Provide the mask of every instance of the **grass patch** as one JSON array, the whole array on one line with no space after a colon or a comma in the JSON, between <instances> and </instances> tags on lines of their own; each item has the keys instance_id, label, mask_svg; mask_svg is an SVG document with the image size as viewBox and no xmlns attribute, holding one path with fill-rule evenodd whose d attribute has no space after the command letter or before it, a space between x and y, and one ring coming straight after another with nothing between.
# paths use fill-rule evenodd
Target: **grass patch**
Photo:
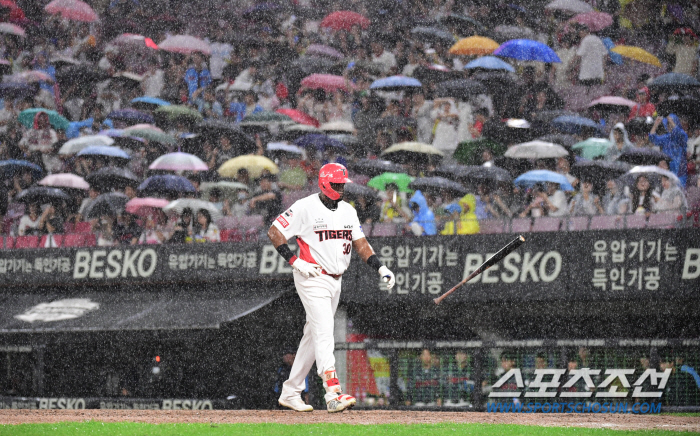
<instances>
[{"instance_id":1,"label":"grass patch","mask_svg":"<svg viewBox=\"0 0 700 436\"><path fill-rule=\"evenodd\" d=\"M285 436L318 435L369 436L385 435L398 436L419 436L423 435L438 436L454 435L477 436L603 436L607 435L622 436L679 436L678 432L659 430L642 430L630 431L601 429L544 427L502 424L454 424L450 423L432 424L393 424L371 425L329 424L218 424L147 424L126 422L118 423L105 423L94 421L87 422L66 422L54 424L36 424L0 425L0 435L25 436L33 435L72 436L88 435L95 436L216 436L220 435L233 436L239 435L252 436Z\"/></svg>"}]
</instances>

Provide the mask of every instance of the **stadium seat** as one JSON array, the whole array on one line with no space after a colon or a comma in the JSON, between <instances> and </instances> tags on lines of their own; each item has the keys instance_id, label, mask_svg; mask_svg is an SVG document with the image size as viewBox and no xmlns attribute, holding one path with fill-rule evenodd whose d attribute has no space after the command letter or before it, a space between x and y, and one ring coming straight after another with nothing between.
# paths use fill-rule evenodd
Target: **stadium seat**
<instances>
[{"instance_id":1,"label":"stadium seat","mask_svg":"<svg viewBox=\"0 0 700 436\"><path fill-rule=\"evenodd\" d=\"M596 215L591 218L589 230L604 230L617 229L622 228L623 217L616 215Z\"/></svg>"},{"instance_id":2,"label":"stadium seat","mask_svg":"<svg viewBox=\"0 0 700 436\"><path fill-rule=\"evenodd\" d=\"M486 220L479 221L480 233L485 234L496 234L503 233L504 227L504 221L500 219L488 219Z\"/></svg>"},{"instance_id":3,"label":"stadium seat","mask_svg":"<svg viewBox=\"0 0 700 436\"><path fill-rule=\"evenodd\" d=\"M534 232L546 232L559 231L561 224L561 218L555 217L538 217L534 219L531 231Z\"/></svg>"},{"instance_id":4,"label":"stadium seat","mask_svg":"<svg viewBox=\"0 0 700 436\"><path fill-rule=\"evenodd\" d=\"M63 240L63 247L80 247L85 246L85 235L87 234L81 233L71 233L69 234L65 234Z\"/></svg>"},{"instance_id":5,"label":"stadium seat","mask_svg":"<svg viewBox=\"0 0 700 436\"><path fill-rule=\"evenodd\" d=\"M6 247L6 244L10 238L9 235L7 238L2 236L0 236L0 249L4 249L9 247Z\"/></svg>"},{"instance_id":6,"label":"stadium seat","mask_svg":"<svg viewBox=\"0 0 700 436\"><path fill-rule=\"evenodd\" d=\"M644 215L639 215L634 214L630 215L625 215L625 228L630 229L635 229L642 228L646 227L647 217Z\"/></svg>"},{"instance_id":7,"label":"stadium seat","mask_svg":"<svg viewBox=\"0 0 700 436\"><path fill-rule=\"evenodd\" d=\"M245 241L248 242L257 242L258 240L260 229L258 228L250 228L246 230L245 235Z\"/></svg>"},{"instance_id":8,"label":"stadium seat","mask_svg":"<svg viewBox=\"0 0 700 436\"><path fill-rule=\"evenodd\" d=\"M89 247L93 247L97 245L97 239L95 235L96 234L88 233L84 233L84 246Z\"/></svg>"},{"instance_id":9,"label":"stadium seat","mask_svg":"<svg viewBox=\"0 0 700 436\"><path fill-rule=\"evenodd\" d=\"M569 231L583 231L588 229L589 220L589 216L577 216L573 217L570 217L566 223Z\"/></svg>"},{"instance_id":10,"label":"stadium seat","mask_svg":"<svg viewBox=\"0 0 700 436\"><path fill-rule=\"evenodd\" d=\"M390 223L376 223L372 228L372 232L371 236L382 237L397 236L397 231L396 224Z\"/></svg>"},{"instance_id":11,"label":"stadium seat","mask_svg":"<svg viewBox=\"0 0 700 436\"><path fill-rule=\"evenodd\" d=\"M531 232L531 218L514 218L511 222L511 233L516 233Z\"/></svg>"},{"instance_id":12,"label":"stadium seat","mask_svg":"<svg viewBox=\"0 0 700 436\"><path fill-rule=\"evenodd\" d=\"M678 222L679 214L672 212L660 212L658 213L652 214L649 218L647 225L648 228L674 228Z\"/></svg>"},{"instance_id":13,"label":"stadium seat","mask_svg":"<svg viewBox=\"0 0 700 436\"><path fill-rule=\"evenodd\" d=\"M89 222L79 222L75 224L75 227L74 232L77 233L90 233L92 230L91 223Z\"/></svg>"},{"instance_id":14,"label":"stadium seat","mask_svg":"<svg viewBox=\"0 0 700 436\"><path fill-rule=\"evenodd\" d=\"M4 242L4 248L7 249L13 249L15 240L14 239L12 236L6 236Z\"/></svg>"},{"instance_id":15,"label":"stadium seat","mask_svg":"<svg viewBox=\"0 0 700 436\"><path fill-rule=\"evenodd\" d=\"M60 247L62 246L63 236L62 234L55 234L51 235L53 240L53 244L49 246L47 246L47 241L49 237L49 235L43 235L39 243L39 247L42 248L55 248Z\"/></svg>"},{"instance_id":16,"label":"stadium seat","mask_svg":"<svg viewBox=\"0 0 700 436\"><path fill-rule=\"evenodd\" d=\"M222 242L243 242L243 234L237 229L223 229L220 234Z\"/></svg>"},{"instance_id":17,"label":"stadium seat","mask_svg":"<svg viewBox=\"0 0 700 436\"><path fill-rule=\"evenodd\" d=\"M16 249L24 249L37 248L39 245L39 236L19 236L15 238L14 247Z\"/></svg>"}]
</instances>

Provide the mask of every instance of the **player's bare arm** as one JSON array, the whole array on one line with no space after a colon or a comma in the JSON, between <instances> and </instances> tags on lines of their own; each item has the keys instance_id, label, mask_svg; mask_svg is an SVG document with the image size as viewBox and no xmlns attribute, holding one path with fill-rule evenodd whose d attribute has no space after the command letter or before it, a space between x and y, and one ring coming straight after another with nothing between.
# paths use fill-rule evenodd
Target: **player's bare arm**
<instances>
[{"instance_id":1,"label":"player's bare arm","mask_svg":"<svg viewBox=\"0 0 700 436\"><path fill-rule=\"evenodd\" d=\"M281 232L273 225L268 231L268 237L279 254L293 267L306 277L316 277L321 275L322 267L316 264L307 262L297 257L291 250L287 244L287 240Z\"/></svg>"}]
</instances>

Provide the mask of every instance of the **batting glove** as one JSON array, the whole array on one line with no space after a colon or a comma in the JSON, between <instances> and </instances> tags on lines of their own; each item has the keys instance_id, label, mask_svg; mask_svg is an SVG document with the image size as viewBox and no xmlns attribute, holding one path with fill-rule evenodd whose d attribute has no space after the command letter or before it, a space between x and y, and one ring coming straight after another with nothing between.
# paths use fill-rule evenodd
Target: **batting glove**
<instances>
[{"instance_id":1,"label":"batting glove","mask_svg":"<svg viewBox=\"0 0 700 436\"><path fill-rule=\"evenodd\" d=\"M380 267L378 271L383 280L387 283L387 287L388 289L392 289L395 283L395 277L393 273L385 266L384 265Z\"/></svg>"},{"instance_id":2,"label":"batting glove","mask_svg":"<svg viewBox=\"0 0 700 436\"><path fill-rule=\"evenodd\" d=\"M322 267L317 264L307 262L299 258L298 258L293 262L292 267L295 269L305 277L307 278L312 277L317 277L321 275Z\"/></svg>"}]
</instances>

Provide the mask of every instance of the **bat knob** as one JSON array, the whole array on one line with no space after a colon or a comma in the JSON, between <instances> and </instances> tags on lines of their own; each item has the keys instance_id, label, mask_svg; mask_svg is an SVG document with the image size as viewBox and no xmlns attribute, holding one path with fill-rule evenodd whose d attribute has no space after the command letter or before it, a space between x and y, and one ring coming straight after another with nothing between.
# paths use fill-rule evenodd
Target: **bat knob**
<instances>
[{"instance_id":1,"label":"bat knob","mask_svg":"<svg viewBox=\"0 0 700 436\"><path fill-rule=\"evenodd\" d=\"M434 300L433 298L434 303L437 305L439 305L441 301L439 298L435 298Z\"/></svg>"}]
</instances>

